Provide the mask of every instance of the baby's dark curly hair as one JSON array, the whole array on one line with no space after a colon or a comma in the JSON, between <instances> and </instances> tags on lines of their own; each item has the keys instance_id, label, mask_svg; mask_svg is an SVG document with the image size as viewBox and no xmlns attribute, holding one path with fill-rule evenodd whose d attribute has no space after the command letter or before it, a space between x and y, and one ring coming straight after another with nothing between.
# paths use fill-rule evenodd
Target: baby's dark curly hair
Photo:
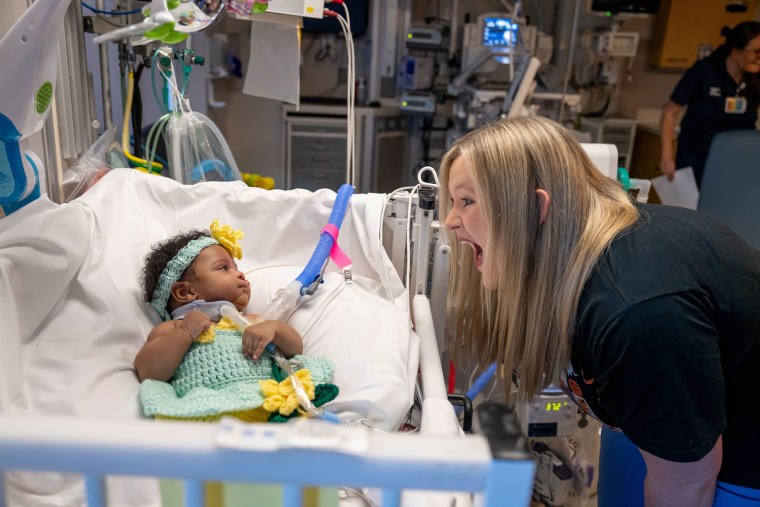
<instances>
[{"instance_id":1,"label":"baby's dark curly hair","mask_svg":"<svg viewBox=\"0 0 760 507\"><path fill-rule=\"evenodd\" d=\"M171 259L175 257L180 250L193 240L205 236L210 236L210 232L205 230L201 231L193 229L187 232L179 234L161 242L155 244L151 247L151 251L146 257L140 280L141 286L143 291L142 296L144 302L150 303L159 280L161 274ZM180 280L184 280L187 270L181 274Z\"/></svg>"}]
</instances>

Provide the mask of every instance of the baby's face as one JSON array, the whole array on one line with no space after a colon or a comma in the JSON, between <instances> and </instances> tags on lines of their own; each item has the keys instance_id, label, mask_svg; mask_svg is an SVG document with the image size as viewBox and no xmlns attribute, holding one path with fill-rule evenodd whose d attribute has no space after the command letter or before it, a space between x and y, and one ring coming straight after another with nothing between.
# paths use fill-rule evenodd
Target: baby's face
<instances>
[{"instance_id":1,"label":"baby's face","mask_svg":"<svg viewBox=\"0 0 760 507\"><path fill-rule=\"evenodd\" d=\"M213 245L203 249L193 263L191 274L188 280L197 298L210 302L215 301L230 301L241 311L248 305L251 293L250 284L243 273L237 269L237 265L231 255L223 246Z\"/></svg>"}]
</instances>

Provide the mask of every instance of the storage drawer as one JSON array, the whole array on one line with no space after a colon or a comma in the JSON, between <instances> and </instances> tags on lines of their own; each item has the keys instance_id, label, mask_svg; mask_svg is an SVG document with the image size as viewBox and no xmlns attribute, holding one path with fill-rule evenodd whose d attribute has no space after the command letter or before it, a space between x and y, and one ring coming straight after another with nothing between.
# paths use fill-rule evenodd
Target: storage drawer
<instances>
[{"instance_id":1,"label":"storage drawer","mask_svg":"<svg viewBox=\"0 0 760 507\"><path fill-rule=\"evenodd\" d=\"M291 120L289 121L290 125L291 135L296 136L301 133L320 133L341 135L345 136L347 132L346 120L312 119L302 119L297 122Z\"/></svg>"},{"instance_id":2,"label":"storage drawer","mask_svg":"<svg viewBox=\"0 0 760 507\"><path fill-rule=\"evenodd\" d=\"M337 192L340 186L346 182L345 171L330 171L313 170L309 171L295 171L291 173L290 189L301 188L308 190L313 191L323 188L328 188Z\"/></svg>"},{"instance_id":3,"label":"storage drawer","mask_svg":"<svg viewBox=\"0 0 760 507\"><path fill-rule=\"evenodd\" d=\"M631 145L631 133L629 132L625 134L617 134L607 133L606 130L601 142L616 145L620 153L626 153Z\"/></svg>"},{"instance_id":4,"label":"storage drawer","mask_svg":"<svg viewBox=\"0 0 760 507\"><path fill-rule=\"evenodd\" d=\"M341 154L345 155L347 147L345 137L300 136L294 135L291 138L291 146L290 148L292 153L324 153Z\"/></svg>"},{"instance_id":5,"label":"storage drawer","mask_svg":"<svg viewBox=\"0 0 760 507\"><path fill-rule=\"evenodd\" d=\"M292 171L308 171L312 169L317 169L331 171L344 172L346 164L346 157L345 153L318 153L293 153L290 166Z\"/></svg>"}]
</instances>

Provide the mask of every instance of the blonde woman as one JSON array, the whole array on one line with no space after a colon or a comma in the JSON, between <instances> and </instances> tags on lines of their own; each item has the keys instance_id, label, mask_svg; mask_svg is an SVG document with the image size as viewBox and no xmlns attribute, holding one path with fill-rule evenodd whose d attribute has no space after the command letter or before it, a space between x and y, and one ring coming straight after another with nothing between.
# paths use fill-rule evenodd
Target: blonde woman
<instances>
[{"instance_id":1,"label":"blonde woman","mask_svg":"<svg viewBox=\"0 0 760 507\"><path fill-rule=\"evenodd\" d=\"M499 363L509 378L514 371L520 395L528 399L550 383L558 384L581 408L610 427L619 428L639 450L648 470L642 496L648 506L710 506L717 490L730 489L760 499L760 404L751 403L760 353L760 254L728 229L704 215L685 209L635 203L618 185L595 169L580 145L563 126L541 117L519 117L487 125L457 140L443 158L441 169L442 202L447 206L445 222L454 244L449 294L449 348L455 356L472 353L481 364Z\"/></svg>"}]
</instances>

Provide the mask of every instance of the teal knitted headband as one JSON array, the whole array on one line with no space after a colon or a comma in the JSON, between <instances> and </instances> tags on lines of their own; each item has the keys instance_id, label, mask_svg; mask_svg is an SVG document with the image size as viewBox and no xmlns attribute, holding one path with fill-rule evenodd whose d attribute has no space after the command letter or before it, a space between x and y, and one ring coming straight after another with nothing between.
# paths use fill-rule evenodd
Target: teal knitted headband
<instances>
[{"instance_id":1,"label":"teal knitted headband","mask_svg":"<svg viewBox=\"0 0 760 507\"><path fill-rule=\"evenodd\" d=\"M219 241L209 236L202 236L191 241L178 252L167 264L160 276L150 304L158 313L164 321L170 320L172 318L166 308L171 292L172 287L204 248L213 245L218 245Z\"/></svg>"}]
</instances>

